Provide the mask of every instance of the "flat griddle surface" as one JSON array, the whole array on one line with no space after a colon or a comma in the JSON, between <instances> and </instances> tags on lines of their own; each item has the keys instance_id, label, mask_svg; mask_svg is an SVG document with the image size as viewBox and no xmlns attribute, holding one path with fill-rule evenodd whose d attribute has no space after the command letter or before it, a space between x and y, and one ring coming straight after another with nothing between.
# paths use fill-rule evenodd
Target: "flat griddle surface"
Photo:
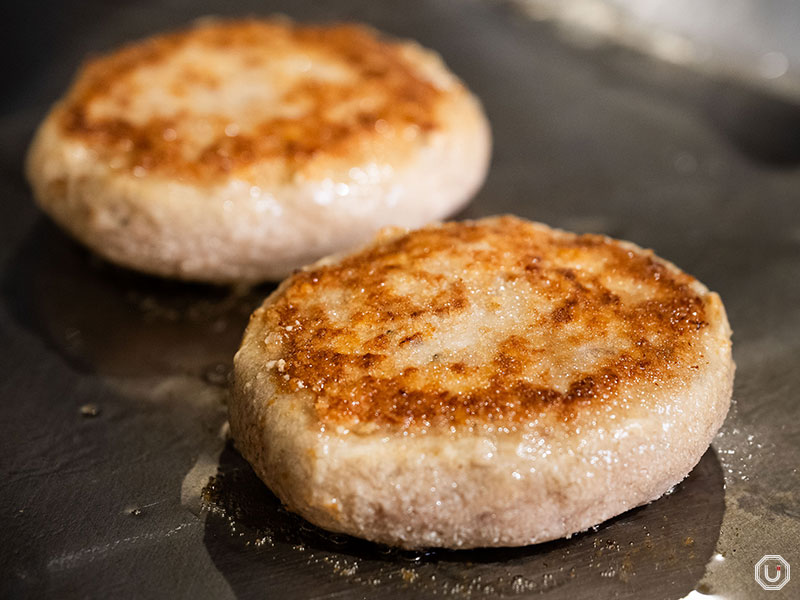
<instances>
[{"instance_id":1,"label":"flat griddle surface","mask_svg":"<svg viewBox=\"0 0 800 600\"><path fill-rule=\"evenodd\" d=\"M26 1L5 26L10 61L2 104L0 162L0 367L2 471L0 594L5 597L394 598L522 596L556 598L682 598L694 590L727 598L757 598L763 593L753 580L753 565L763 554L780 554L800 570L798 476L800 445L800 109L742 85L713 80L615 48L573 48L546 25L532 23L502 4L467 0L378 3L370 1L240 3L171 1L141 5L91 2L62 7ZM301 20L359 20L434 48L483 100L494 130L494 160L487 184L461 218L509 212L572 230L601 232L634 241L683 267L722 295L734 330L734 355L738 366L733 408L719 437L687 480L666 497L573 538L527 548L409 554L322 532L285 512L224 438L227 374L247 317L272 287L239 292L148 278L104 264L67 238L36 210L21 172L23 156L36 124L64 89L83 56L209 14L272 14L278 11ZM770 597L797 597L800 579Z\"/></svg>"}]
</instances>

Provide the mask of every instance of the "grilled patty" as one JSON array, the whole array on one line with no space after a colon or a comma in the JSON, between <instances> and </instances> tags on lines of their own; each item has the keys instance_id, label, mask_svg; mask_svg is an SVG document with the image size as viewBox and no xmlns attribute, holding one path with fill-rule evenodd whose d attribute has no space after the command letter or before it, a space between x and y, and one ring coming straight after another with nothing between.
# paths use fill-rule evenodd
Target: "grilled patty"
<instances>
[{"instance_id":1,"label":"grilled patty","mask_svg":"<svg viewBox=\"0 0 800 600\"><path fill-rule=\"evenodd\" d=\"M253 315L235 360L235 391L230 406L231 429L239 449L270 488L290 508L320 527L402 547L467 547L524 545L567 536L656 498L685 477L705 451L728 411L734 368L731 356L730 330L720 297L673 265L632 244L597 235L575 235L509 216L427 227L413 232L390 228L360 252L321 261L288 278Z\"/></svg>"},{"instance_id":2,"label":"grilled patty","mask_svg":"<svg viewBox=\"0 0 800 600\"><path fill-rule=\"evenodd\" d=\"M153 37L89 61L40 127L29 153L27 170L38 204L68 231L107 259L150 273L211 282L255 281L278 278L324 255L367 241L379 227L389 224L416 227L461 208L485 178L491 140L488 125L478 101L433 53L412 42L387 39L372 29L357 25L301 26L286 20L203 20L186 30Z\"/></svg>"}]
</instances>

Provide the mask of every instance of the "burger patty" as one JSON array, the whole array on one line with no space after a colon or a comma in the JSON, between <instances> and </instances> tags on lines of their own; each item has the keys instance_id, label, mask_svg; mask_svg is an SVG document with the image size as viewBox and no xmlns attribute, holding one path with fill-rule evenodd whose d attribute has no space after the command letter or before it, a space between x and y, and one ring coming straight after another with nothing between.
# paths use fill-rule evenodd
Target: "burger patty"
<instances>
[{"instance_id":1,"label":"burger patty","mask_svg":"<svg viewBox=\"0 0 800 600\"><path fill-rule=\"evenodd\" d=\"M28 155L27 172L39 205L71 234L107 259L153 274L220 283L281 278L307 262L366 241L384 224L416 227L449 214L466 203L485 177L490 148L489 128L478 101L432 52L411 41L391 40L362 25L299 26L287 20L205 20L183 31L156 36L89 61L40 127Z\"/></svg>"},{"instance_id":2,"label":"burger patty","mask_svg":"<svg viewBox=\"0 0 800 600\"><path fill-rule=\"evenodd\" d=\"M355 253L323 260L289 277L253 315L235 360L235 390L230 406L231 429L238 448L263 480L290 509L323 528L407 548L431 546L458 548L531 544L575 533L658 497L688 474L704 453L728 411L734 370L728 322L720 298L679 268L630 243L595 235L576 235L508 216L425 227L417 231L385 230L370 245Z\"/></svg>"}]
</instances>

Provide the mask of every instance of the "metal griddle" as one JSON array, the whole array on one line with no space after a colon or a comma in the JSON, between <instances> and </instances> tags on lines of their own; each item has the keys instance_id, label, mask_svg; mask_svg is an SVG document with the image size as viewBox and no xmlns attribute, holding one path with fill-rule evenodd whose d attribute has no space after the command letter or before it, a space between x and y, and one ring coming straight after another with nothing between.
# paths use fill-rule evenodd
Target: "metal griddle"
<instances>
[{"instance_id":1,"label":"metal griddle","mask_svg":"<svg viewBox=\"0 0 800 600\"><path fill-rule=\"evenodd\" d=\"M800 449L800 108L743 85L718 81L617 48L580 49L567 44L547 25L533 23L507 6L491 2L418 0L396 4L365 1L239 3L170 0L138 6L95 1L65 6L20 2L4 36L13 49L2 103L0 173L0 368L2 469L0 597L396 598L521 596L555 598L757 598L767 595L753 581L753 564L764 554L780 554L800 570L798 468ZM401 552L320 531L284 511L226 440L224 429L228 371L248 314L272 288L265 286L245 292L158 280L115 268L91 256L36 211L21 172L23 156L36 124L64 89L83 56L210 14L271 14L279 11L302 20L359 20L435 48L483 100L494 130L495 148L491 176L462 218L509 212L572 230L602 232L636 242L685 268L722 295L732 322L737 373L733 408L721 433L693 473L668 496L575 537L528 548L426 553ZM800 598L800 576L779 592L769 592L769 598Z\"/></svg>"}]
</instances>

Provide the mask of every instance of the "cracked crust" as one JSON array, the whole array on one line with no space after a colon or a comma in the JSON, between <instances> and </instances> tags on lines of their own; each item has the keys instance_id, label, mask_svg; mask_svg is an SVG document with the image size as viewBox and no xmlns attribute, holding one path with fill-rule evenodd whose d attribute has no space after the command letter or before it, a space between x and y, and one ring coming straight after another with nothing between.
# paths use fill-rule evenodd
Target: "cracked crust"
<instances>
[{"instance_id":1,"label":"cracked crust","mask_svg":"<svg viewBox=\"0 0 800 600\"><path fill-rule=\"evenodd\" d=\"M412 232L388 230L364 250L315 264L289 278L253 316L236 359L236 382L230 423L239 448L263 479L290 508L323 527L396 545L464 547L529 544L574 533L657 497L688 474L704 452L728 411L733 373L729 327L720 298L673 265L632 244L594 235L577 236L508 216L463 223L449 223Z\"/></svg>"},{"instance_id":2,"label":"cracked crust","mask_svg":"<svg viewBox=\"0 0 800 600\"><path fill-rule=\"evenodd\" d=\"M488 127L478 102L433 53L412 42L392 40L360 25L300 26L286 20L206 20L186 30L150 38L87 62L64 99L55 106L37 134L29 156L28 171L39 204L74 235L111 260L157 274L210 281L260 280L278 277L323 255L366 240L378 227L389 224L415 227L456 210L468 200L485 176L490 145Z\"/></svg>"}]
</instances>

